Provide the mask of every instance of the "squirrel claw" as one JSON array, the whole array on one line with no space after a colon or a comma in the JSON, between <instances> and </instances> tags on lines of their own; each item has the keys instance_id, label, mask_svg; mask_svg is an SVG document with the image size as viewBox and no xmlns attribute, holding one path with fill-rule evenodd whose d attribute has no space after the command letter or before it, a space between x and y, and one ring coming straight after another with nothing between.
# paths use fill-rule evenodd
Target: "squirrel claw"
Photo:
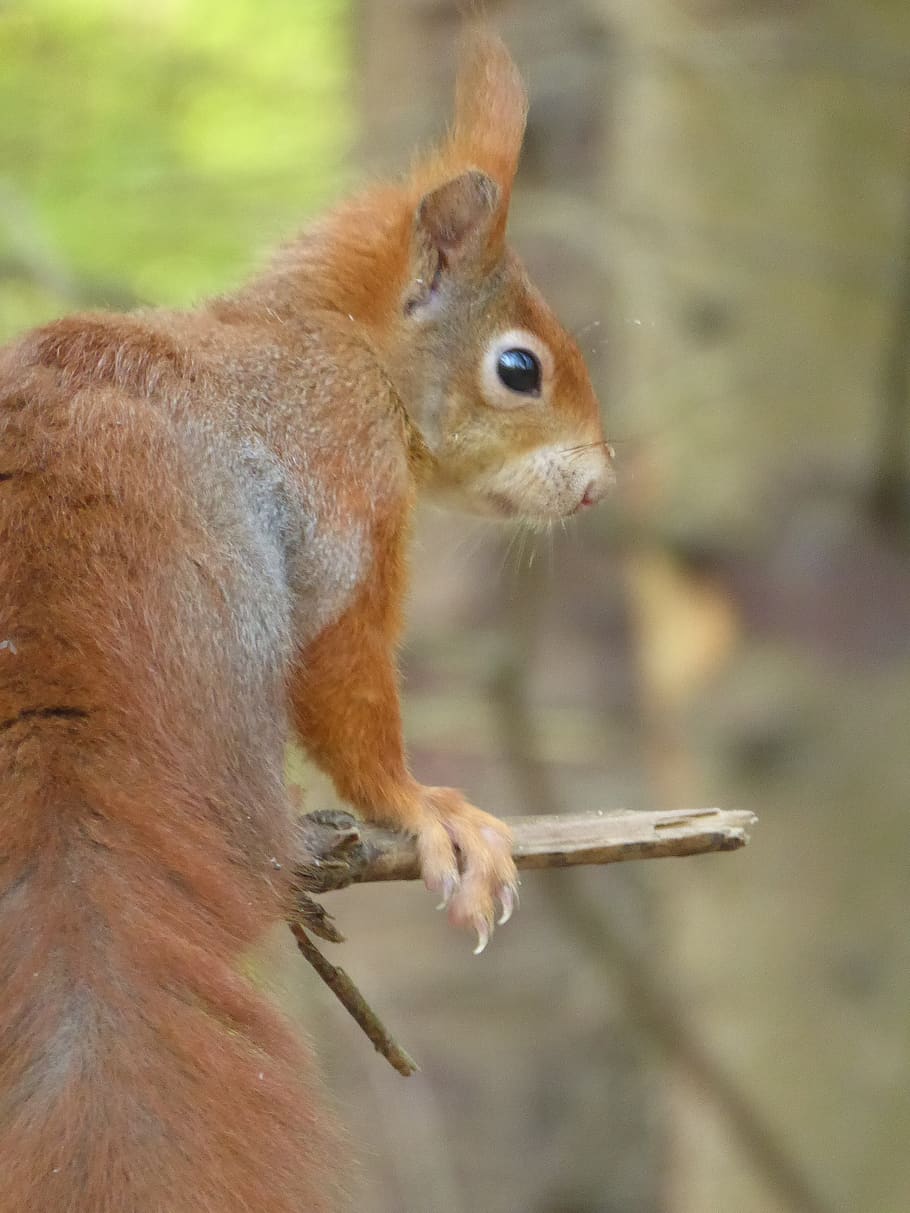
<instances>
[{"instance_id":1,"label":"squirrel claw","mask_svg":"<svg viewBox=\"0 0 910 1213\"><path fill-rule=\"evenodd\" d=\"M500 889L499 898L502 909L499 917L497 920L497 925L505 925L510 919L518 903L518 895L515 889L509 885L505 885Z\"/></svg>"},{"instance_id":2,"label":"squirrel claw","mask_svg":"<svg viewBox=\"0 0 910 1213\"><path fill-rule=\"evenodd\" d=\"M447 908L458 886L458 881L456 877L452 876L448 876L444 878L442 886L442 896L440 901L436 908L438 910L443 910Z\"/></svg>"},{"instance_id":3,"label":"squirrel claw","mask_svg":"<svg viewBox=\"0 0 910 1213\"><path fill-rule=\"evenodd\" d=\"M460 793L446 788L419 788L424 813L415 830L421 870L427 887L438 894L453 926L471 930L476 933L475 954L480 954L488 946L499 905L506 921L514 909L514 892L517 876L511 854L511 837L507 826L466 802Z\"/></svg>"}]
</instances>

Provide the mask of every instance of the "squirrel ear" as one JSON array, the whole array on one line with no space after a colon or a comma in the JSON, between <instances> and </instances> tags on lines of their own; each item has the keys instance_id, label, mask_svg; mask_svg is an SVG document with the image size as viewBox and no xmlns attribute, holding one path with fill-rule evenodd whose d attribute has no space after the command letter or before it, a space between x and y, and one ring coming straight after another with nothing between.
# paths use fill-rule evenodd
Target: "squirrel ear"
<instances>
[{"instance_id":1,"label":"squirrel ear","mask_svg":"<svg viewBox=\"0 0 910 1213\"><path fill-rule=\"evenodd\" d=\"M415 233L424 243L428 243L450 264L454 264L485 247L492 219L498 206L500 191L494 180L480 170L469 170L452 179L425 195L417 207L415 218Z\"/></svg>"},{"instance_id":2,"label":"squirrel ear","mask_svg":"<svg viewBox=\"0 0 910 1213\"><path fill-rule=\"evenodd\" d=\"M409 291L405 306L408 313L413 311L432 297L443 273L484 260L494 243L493 237L501 191L494 180L480 170L469 170L451 179L425 195L417 206L413 223L411 279L418 287Z\"/></svg>"},{"instance_id":3,"label":"squirrel ear","mask_svg":"<svg viewBox=\"0 0 910 1213\"><path fill-rule=\"evenodd\" d=\"M502 41L481 27L470 32L463 45L456 88L455 120L448 139L437 152L416 163L412 179L419 190L448 173L472 166L425 195L416 210L411 265L418 290L407 297L406 308L411 311L433 293L429 284L440 269L480 257L482 265L497 258L504 243L510 195L521 149L527 111L527 96L518 70Z\"/></svg>"}]
</instances>

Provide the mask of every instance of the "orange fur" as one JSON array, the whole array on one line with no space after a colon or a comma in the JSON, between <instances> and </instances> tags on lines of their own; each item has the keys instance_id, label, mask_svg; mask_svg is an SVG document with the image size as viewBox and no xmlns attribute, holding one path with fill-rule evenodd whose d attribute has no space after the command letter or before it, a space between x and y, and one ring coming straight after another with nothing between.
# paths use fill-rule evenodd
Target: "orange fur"
<instances>
[{"instance_id":1,"label":"orange fur","mask_svg":"<svg viewBox=\"0 0 910 1213\"><path fill-rule=\"evenodd\" d=\"M61 319L0 352L0 1213L318 1213L338 1208L339 1149L296 1034L239 970L242 953L288 912L295 831L282 769L289 728L365 815L416 833L426 882L450 895L452 919L488 936L497 898L509 906L515 878L506 828L449 789L422 788L409 773L402 739L394 656L406 583L406 539L416 491L459 497L477 509L541 518L572 512L600 497L610 475L596 404L581 357L502 240L524 121L525 91L502 45L480 35L463 66L455 127L447 143L400 184L378 187L311 227L247 287L193 311ZM496 378L496 342L513 330L539 352L544 375L534 399L514 398Z\"/></svg>"},{"instance_id":2,"label":"orange fur","mask_svg":"<svg viewBox=\"0 0 910 1213\"><path fill-rule=\"evenodd\" d=\"M496 233L498 239L503 238L512 186L520 157L528 109L527 96L519 73L507 50L499 40L476 30L465 45L456 88L455 118L449 138L437 154L416 163L413 181L420 195L469 163L486 173L501 187Z\"/></svg>"}]
</instances>

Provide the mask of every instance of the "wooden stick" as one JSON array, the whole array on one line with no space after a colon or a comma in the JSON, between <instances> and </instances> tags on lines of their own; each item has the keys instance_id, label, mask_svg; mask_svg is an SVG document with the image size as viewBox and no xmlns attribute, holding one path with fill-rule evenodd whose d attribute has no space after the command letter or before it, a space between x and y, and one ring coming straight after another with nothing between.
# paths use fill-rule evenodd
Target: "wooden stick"
<instances>
[{"instance_id":1,"label":"wooden stick","mask_svg":"<svg viewBox=\"0 0 910 1213\"><path fill-rule=\"evenodd\" d=\"M603 811L509 818L514 838L513 854L518 868L524 870L682 856L739 849L749 841L749 828L758 820L751 812L712 808L677 811ZM364 823L345 812L315 812L301 818L301 847L306 859L300 870L300 884L308 892L325 892L355 883L420 879L415 842L410 837Z\"/></svg>"},{"instance_id":2,"label":"wooden stick","mask_svg":"<svg viewBox=\"0 0 910 1213\"><path fill-rule=\"evenodd\" d=\"M321 811L303 815L299 821L300 862L295 873L299 899L296 916L288 923L302 954L345 1007L377 1049L405 1077L417 1070L416 1063L395 1041L344 970L332 965L307 936L307 929L332 942L342 940L330 916L308 896L359 883L420 878L415 842L411 837L363 823L344 811ZM593 812L512 818L513 854L518 868L524 870L678 856L738 849L749 841L748 829L757 819L750 812L713 809L697 809L671 812Z\"/></svg>"},{"instance_id":3,"label":"wooden stick","mask_svg":"<svg viewBox=\"0 0 910 1213\"><path fill-rule=\"evenodd\" d=\"M417 1064L403 1048L397 1044L344 970L331 964L313 943L299 923L291 923L290 927L302 954L355 1020L379 1053L404 1077L408 1077L419 1069Z\"/></svg>"}]
</instances>

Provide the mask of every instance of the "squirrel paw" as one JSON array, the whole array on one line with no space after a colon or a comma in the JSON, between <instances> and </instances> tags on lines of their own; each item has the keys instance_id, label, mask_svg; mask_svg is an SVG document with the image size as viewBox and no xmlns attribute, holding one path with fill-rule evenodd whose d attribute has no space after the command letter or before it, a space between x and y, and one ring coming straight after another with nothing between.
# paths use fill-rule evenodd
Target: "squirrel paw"
<instances>
[{"instance_id":1,"label":"squirrel paw","mask_svg":"<svg viewBox=\"0 0 910 1213\"><path fill-rule=\"evenodd\" d=\"M443 894L439 909L447 907L450 921L455 925L476 931L478 939L475 955L483 951L492 935L495 919L501 926L509 920L517 903L518 874L511 853L511 831L503 822L469 804L457 790L445 788L423 788L424 819L417 830L418 849L424 881L429 890ZM496 918L496 901L501 909Z\"/></svg>"}]
</instances>

